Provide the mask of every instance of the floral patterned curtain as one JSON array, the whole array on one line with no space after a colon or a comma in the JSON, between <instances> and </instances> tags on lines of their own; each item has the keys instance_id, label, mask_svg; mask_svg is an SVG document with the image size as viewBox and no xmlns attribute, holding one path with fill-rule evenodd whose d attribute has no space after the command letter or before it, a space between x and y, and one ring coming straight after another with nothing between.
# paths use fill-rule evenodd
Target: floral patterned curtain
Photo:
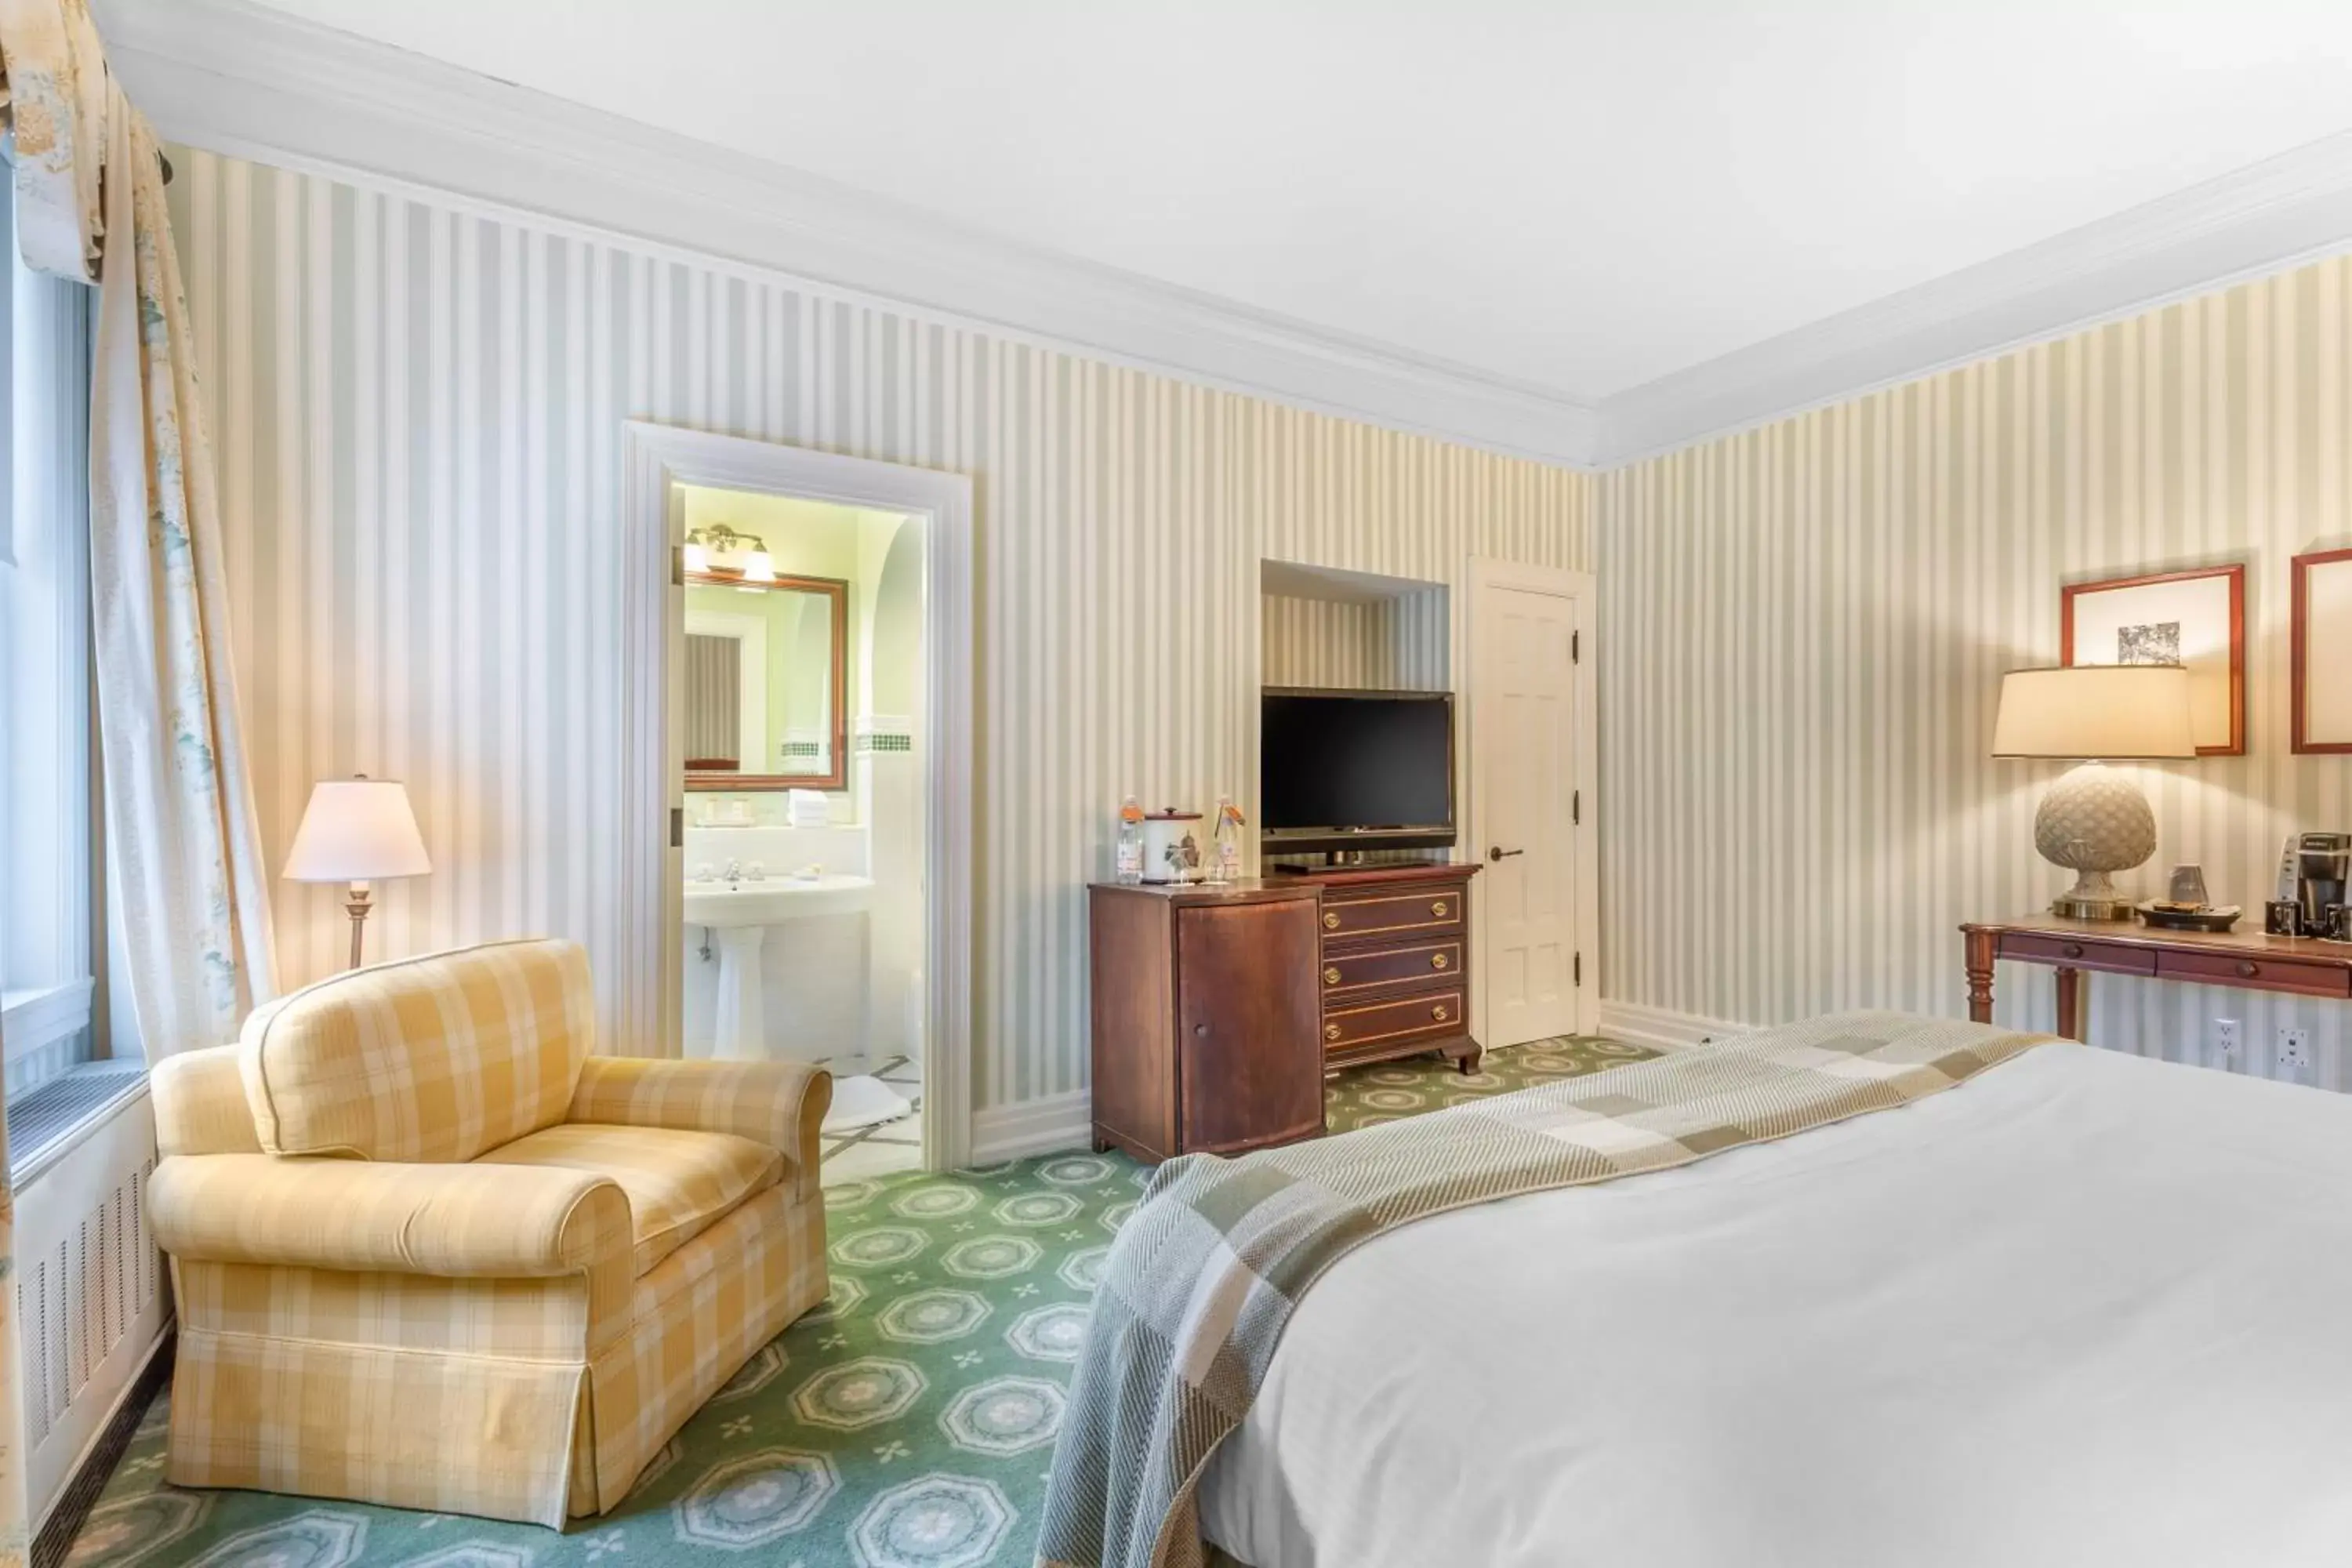
<instances>
[{"instance_id":1,"label":"floral patterned curtain","mask_svg":"<svg viewBox=\"0 0 2352 1568\"><path fill-rule=\"evenodd\" d=\"M152 132L110 76L84 0L0 0L0 125L13 136L13 198L20 247L29 267L100 287L92 374L90 513L93 631L103 744L107 829L134 1013L149 1058L230 1039L246 1012L276 990L268 883L231 674L225 577L209 449L197 394L189 323ZM12 1214L0 1182L0 1568L21 1568L30 1549Z\"/></svg>"},{"instance_id":2,"label":"floral patterned curtain","mask_svg":"<svg viewBox=\"0 0 2352 1568\"><path fill-rule=\"evenodd\" d=\"M213 465L194 372L188 310L168 220L157 144L147 123L110 85L102 278L93 340L90 500L93 624L110 853L121 907L139 914L120 923L135 1013L149 1059L231 1040L247 1011L275 994L273 934L266 866L238 714Z\"/></svg>"}]
</instances>

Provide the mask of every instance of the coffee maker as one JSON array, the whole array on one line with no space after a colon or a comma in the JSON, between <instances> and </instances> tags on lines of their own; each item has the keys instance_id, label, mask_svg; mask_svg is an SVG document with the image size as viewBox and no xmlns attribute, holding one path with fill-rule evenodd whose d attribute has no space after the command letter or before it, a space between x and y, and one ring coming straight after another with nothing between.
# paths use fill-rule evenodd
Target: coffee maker
<instances>
[{"instance_id":1,"label":"coffee maker","mask_svg":"<svg viewBox=\"0 0 2352 1568\"><path fill-rule=\"evenodd\" d=\"M2277 890L2278 905L2291 906L2295 930L2286 934L2352 940L2352 931L2344 928L2348 917L2342 912L2352 895L2352 832L2311 832L2289 837L2283 849Z\"/></svg>"}]
</instances>

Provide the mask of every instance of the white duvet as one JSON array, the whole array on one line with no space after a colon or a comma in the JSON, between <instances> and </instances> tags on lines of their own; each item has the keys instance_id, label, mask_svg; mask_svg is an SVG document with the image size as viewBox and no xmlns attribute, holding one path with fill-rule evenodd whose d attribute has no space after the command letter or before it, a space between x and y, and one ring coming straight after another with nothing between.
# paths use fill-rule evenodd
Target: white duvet
<instances>
[{"instance_id":1,"label":"white duvet","mask_svg":"<svg viewBox=\"0 0 2352 1568\"><path fill-rule=\"evenodd\" d=\"M1202 1490L1203 1535L1255 1568L2216 1568L2352 1563L2352 1098L2066 1046L2049 1046L1920 1103L1656 1173L1494 1203L1417 1223L1359 1248L1326 1274L1293 1316L1251 1415L1213 1460Z\"/></svg>"}]
</instances>

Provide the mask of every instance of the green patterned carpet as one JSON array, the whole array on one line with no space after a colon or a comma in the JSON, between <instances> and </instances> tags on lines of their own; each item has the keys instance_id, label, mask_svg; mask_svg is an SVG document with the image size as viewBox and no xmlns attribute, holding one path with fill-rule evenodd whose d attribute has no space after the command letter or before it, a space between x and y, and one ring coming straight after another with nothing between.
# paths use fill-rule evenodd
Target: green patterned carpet
<instances>
[{"instance_id":1,"label":"green patterned carpet","mask_svg":"<svg viewBox=\"0 0 2352 1568\"><path fill-rule=\"evenodd\" d=\"M186 1491L163 1485L163 1401L150 1413L74 1545L72 1563L332 1568L362 1563L431 1568L527 1568L588 1563L615 1568L736 1561L793 1568L975 1568L1031 1563L1035 1512L1091 1293L1117 1228L1132 1210L1146 1171L1120 1155L1063 1154L935 1177L914 1173L828 1189L834 1287L829 1303L775 1339L677 1436L616 1512L560 1534L536 1527L257 1493ZM1354 1069L1326 1085L1329 1129L1337 1133L1649 1056L1618 1042L1575 1038L1495 1052L1475 1076L1423 1059Z\"/></svg>"}]
</instances>

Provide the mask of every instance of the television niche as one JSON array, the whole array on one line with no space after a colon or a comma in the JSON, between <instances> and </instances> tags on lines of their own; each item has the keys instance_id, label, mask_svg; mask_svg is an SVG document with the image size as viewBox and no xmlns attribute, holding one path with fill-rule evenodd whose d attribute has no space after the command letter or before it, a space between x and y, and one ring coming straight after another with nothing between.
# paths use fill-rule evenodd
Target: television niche
<instances>
[{"instance_id":1,"label":"television niche","mask_svg":"<svg viewBox=\"0 0 2352 1568\"><path fill-rule=\"evenodd\" d=\"M1323 851L1339 859L1364 850L1451 847L1456 841L1454 788L1454 700L1445 692L1268 687L1262 693L1260 822L1262 848L1270 854Z\"/></svg>"}]
</instances>

